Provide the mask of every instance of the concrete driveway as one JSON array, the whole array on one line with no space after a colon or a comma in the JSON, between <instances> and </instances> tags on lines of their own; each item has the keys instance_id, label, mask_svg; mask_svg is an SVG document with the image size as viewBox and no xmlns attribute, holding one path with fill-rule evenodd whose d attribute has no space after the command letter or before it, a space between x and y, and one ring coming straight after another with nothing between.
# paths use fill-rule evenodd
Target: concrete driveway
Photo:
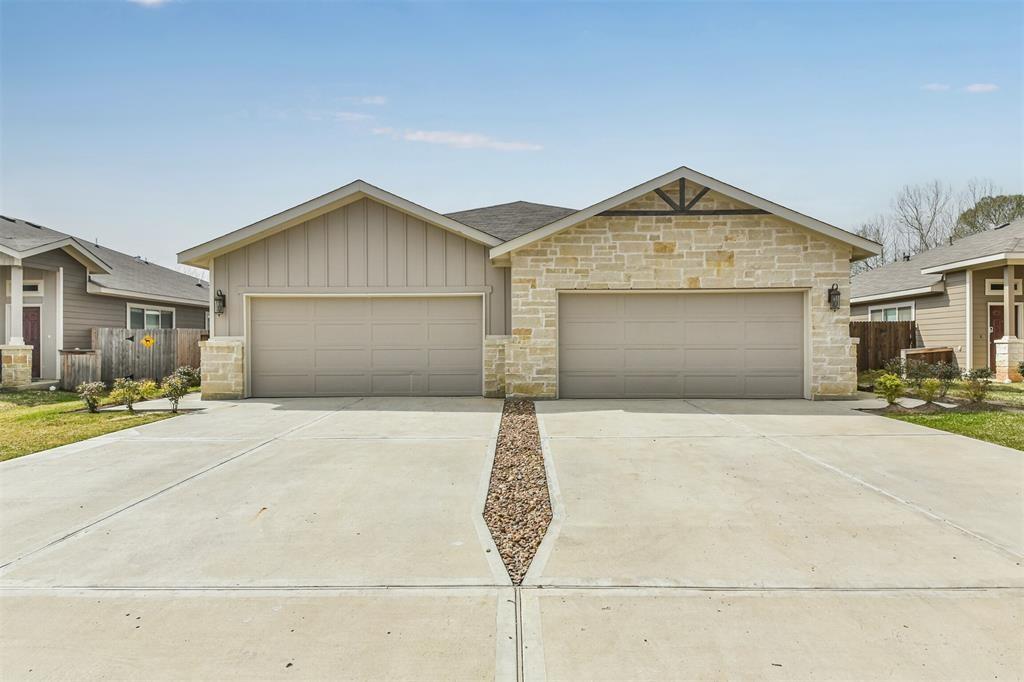
<instances>
[{"instance_id":1,"label":"concrete driveway","mask_svg":"<svg viewBox=\"0 0 1024 682\"><path fill-rule=\"evenodd\" d=\"M793 401L567 401L537 403L557 516L521 590L512 588L480 516L502 403L483 399L349 399L213 402L202 412L0 464L0 678L396 678L525 679L720 678L1024 678L1023 461L1020 452L853 411L846 404Z\"/></svg>"}]
</instances>

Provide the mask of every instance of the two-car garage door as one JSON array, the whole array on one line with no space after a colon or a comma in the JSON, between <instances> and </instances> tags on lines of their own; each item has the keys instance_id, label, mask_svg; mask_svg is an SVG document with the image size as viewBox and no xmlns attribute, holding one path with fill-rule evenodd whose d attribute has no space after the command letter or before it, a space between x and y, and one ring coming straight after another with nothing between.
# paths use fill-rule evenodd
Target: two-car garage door
<instances>
[{"instance_id":1,"label":"two-car garage door","mask_svg":"<svg viewBox=\"0 0 1024 682\"><path fill-rule=\"evenodd\" d=\"M564 398L615 397L718 397L797 398L804 396L803 294L799 292L760 292L710 293L654 293L650 294L562 293L559 298L559 395Z\"/></svg>"},{"instance_id":2,"label":"two-car garage door","mask_svg":"<svg viewBox=\"0 0 1024 682\"><path fill-rule=\"evenodd\" d=\"M253 298L250 304L249 331L251 395L258 397L377 395L480 395L482 388L483 305L480 296L422 297L358 297L285 297Z\"/></svg>"}]
</instances>

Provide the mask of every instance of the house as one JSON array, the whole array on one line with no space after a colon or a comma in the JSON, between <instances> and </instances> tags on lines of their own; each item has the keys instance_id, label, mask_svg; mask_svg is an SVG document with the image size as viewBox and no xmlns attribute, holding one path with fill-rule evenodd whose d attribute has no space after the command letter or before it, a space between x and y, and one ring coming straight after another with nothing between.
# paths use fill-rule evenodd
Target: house
<instances>
[{"instance_id":1,"label":"house","mask_svg":"<svg viewBox=\"0 0 1024 682\"><path fill-rule=\"evenodd\" d=\"M60 372L59 350L91 348L91 331L93 327L143 328L206 328L208 324L209 288L207 284L187 275L28 221L0 216L0 298L5 304L0 326L3 386L16 387L29 384L34 380L57 380Z\"/></svg>"},{"instance_id":2,"label":"house","mask_svg":"<svg viewBox=\"0 0 1024 682\"><path fill-rule=\"evenodd\" d=\"M1017 366L1024 357L1024 296L1021 291L1024 274L1024 218L998 228L969 236L944 246L856 275L852 280L851 316L853 320L914 320L917 328L917 345L921 347L952 347L960 369L990 368L1000 381L1021 381Z\"/></svg>"},{"instance_id":3,"label":"house","mask_svg":"<svg viewBox=\"0 0 1024 682\"><path fill-rule=\"evenodd\" d=\"M360 180L180 253L179 262L210 269L214 304L213 328L203 351L204 398L346 395L465 395L555 397L744 397L771 398L847 396L855 392L855 351L849 335L849 262L879 253L875 243L684 167L579 210L521 202L443 215Z\"/></svg>"}]
</instances>

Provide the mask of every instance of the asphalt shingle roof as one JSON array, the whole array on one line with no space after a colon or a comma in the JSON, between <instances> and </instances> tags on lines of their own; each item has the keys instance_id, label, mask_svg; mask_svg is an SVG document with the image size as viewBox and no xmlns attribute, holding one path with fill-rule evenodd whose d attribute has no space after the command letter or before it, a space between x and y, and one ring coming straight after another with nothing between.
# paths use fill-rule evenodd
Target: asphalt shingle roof
<instances>
[{"instance_id":1,"label":"asphalt shingle roof","mask_svg":"<svg viewBox=\"0 0 1024 682\"><path fill-rule=\"evenodd\" d=\"M109 268L110 274L90 274L90 280L103 287L146 295L172 297L195 301L198 305L207 305L209 300L209 285L191 276L106 247L100 246L56 230L15 218L0 216L0 243L16 251L25 251L72 238L78 247Z\"/></svg>"},{"instance_id":2,"label":"asphalt shingle roof","mask_svg":"<svg viewBox=\"0 0 1024 682\"><path fill-rule=\"evenodd\" d=\"M447 214L447 217L485 232L504 241L508 241L576 212L575 209L522 201L470 209Z\"/></svg>"},{"instance_id":3,"label":"asphalt shingle roof","mask_svg":"<svg viewBox=\"0 0 1024 682\"><path fill-rule=\"evenodd\" d=\"M921 275L921 269L939 266L970 259L1003 253L1024 251L1024 219L1019 219L1003 227L969 236L959 240L950 245L935 248L913 256L909 261L899 261L855 275L852 279L851 298L858 298L932 286L943 279L939 274Z\"/></svg>"}]
</instances>

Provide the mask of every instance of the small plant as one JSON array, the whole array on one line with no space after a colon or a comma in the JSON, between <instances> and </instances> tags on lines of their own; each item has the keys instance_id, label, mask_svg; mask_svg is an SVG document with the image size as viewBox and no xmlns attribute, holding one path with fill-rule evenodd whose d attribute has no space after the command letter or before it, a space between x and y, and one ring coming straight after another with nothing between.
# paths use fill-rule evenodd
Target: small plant
<instances>
[{"instance_id":1,"label":"small plant","mask_svg":"<svg viewBox=\"0 0 1024 682\"><path fill-rule=\"evenodd\" d=\"M930 404L938 397L942 390L942 384L939 379L931 377L923 379L917 393L919 398L925 401L925 403Z\"/></svg>"},{"instance_id":2,"label":"small plant","mask_svg":"<svg viewBox=\"0 0 1024 682\"><path fill-rule=\"evenodd\" d=\"M909 383L915 388L919 388L924 380L932 376L931 366L924 362L923 361L907 361L905 368L905 375Z\"/></svg>"},{"instance_id":3,"label":"small plant","mask_svg":"<svg viewBox=\"0 0 1024 682\"><path fill-rule=\"evenodd\" d=\"M149 400L161 396L162 392L160 386L155 381L148 379L139 382L143 401L144 400Z\"/></svg>"},{"instance_id":4,"label":"small plant","mask_svg":"<svg viewBox=\"0 0 1024 682\"><path fill-rule=\"evenodd\" d=\"M189 393L190 385L186 378L182 376L177 372L165 378L162 383L163 395L169 400L171 407L173 413L177 413L180 399Z\"/></svg>"},{"instance_id":5,"label":"small plant","mask_svg":"<svg viewBox=\"0 0 1024 682\"><path fill-rule=\"evenodd\" d=\"M875 392L884 397L889 405L893 405L897 403L898 399L903 396L905 389L905 385L902 379L897 375L890 373L886 373L879 377L875 383Z\"/></svg>"},{"instance_id":6,"label":"small plant","mask_svg":"<svg viewBox=\"0 0 1024 682\"><path fill-rule=\"evenodd\" d=\"M987 368L980 368L969 371L964 375L965 389L968 398L975 403L981 403L987 398L993 374L991 370Z\"/></svg>"},{"instance_id":7,"label":"small plant","mask_svg":"<svg viewBox=\"0 0 1024 682\"><path fill-rule=\"evenodd\" d=\"M181 366L174 370L172 376L178 377L184 380L189 388L201 385L201 374L200 369L185 365L187 366Z\"/></svg>"},{"instance_id":8,"label":"small plant","mask_svg":"<svg viewBox=\"0 0 1024 682\"><path fill-rule=\"evenodd\" d=\"M89 412L93 413L97 412L100 401L106 389L106 385L102 382L85 382L78 385L76 391L84 403Z\"/></svg>"},{"instance_id":9,"label":"small plant","mask_svg":"<svg viewBox=\"0 0 1024 682\"><path fill-rule=\"evenodd\" d=\"M883 368L886 373L900 377L904 376L905 371L905 367L902 359L898 357L895 357L884 363Z\"/></svg>"},{"instance_id":10,"label":"small plant","mask_svg":"<svg viewBox=\"0 0 1024 682\"><path fill-rule=\"evenodd\" d=\"M1017 365L1018 372L1023 378L1024 376L1024 361L1022 361Z\"/></svg>"},{"instance_id":11,"label":"small plant","mask_svg":"<svg viewBox=\"0 0 1024 682\"><path fill-rule=\"evenodd\" d=\"M151 397L154 392L158 390L155 383L150 380L146 380L141 382L128 377L115 379L109 396L115 403L125 405L129 412L134 414L134 404Z\"/></svg>"},{"instance_id":12,"label":"small plant","mask_svg":"<svg viewBox=\"0 0 1024 682\"><path fill-rule=\"evenodd\" d=\"M938 398L944 398L952 386L961 376L960 370L955 364L950 362L941 361L931 366L932 376L940 382L941 386Z\"/></svg>"}]
</instances>

